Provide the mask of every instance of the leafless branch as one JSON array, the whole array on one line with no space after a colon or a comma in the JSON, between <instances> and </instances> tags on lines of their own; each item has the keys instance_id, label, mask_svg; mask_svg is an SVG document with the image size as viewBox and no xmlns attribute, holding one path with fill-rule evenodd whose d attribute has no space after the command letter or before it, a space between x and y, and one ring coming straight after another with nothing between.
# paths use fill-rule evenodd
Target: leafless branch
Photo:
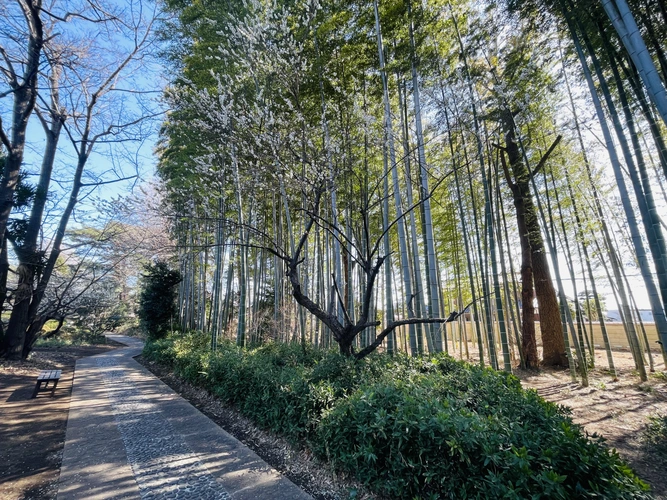
<instances>
[{"instance_id":1,"label":"leafless branch","mask_svg":"<svg viewBox=\"0 0 667 500\"><path fill-rule=\"evenodd\" d=\"M107 181L103 181L92 183L83 183L82 182L81 187L99 187L97 186L105 185L128 180L137 178L138 176L136 175L132 175L134 176L130 176L122 178L115 179Z\"/></svg>"},{"instance_id":2,"label":"leafless branch","mask_svg":"<svg viewBox=\"0 0 667 500\"><path fill-rule=\"evenodd\" d=\"M2 122L2 118L0 116L0 140L5 147L8 151L11 151L12 147L11 143L4 131Z\"/></svg>"}]
</instances>

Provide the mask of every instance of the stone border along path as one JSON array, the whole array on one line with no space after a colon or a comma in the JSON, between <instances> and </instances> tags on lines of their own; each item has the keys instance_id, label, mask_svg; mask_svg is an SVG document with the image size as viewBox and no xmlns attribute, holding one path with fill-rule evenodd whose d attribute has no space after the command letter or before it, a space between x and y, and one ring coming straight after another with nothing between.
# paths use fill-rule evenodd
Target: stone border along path
<instances>
[{"instance_id":1,"label":"stone border along path","mask_svg":"<svg viewBox=\"0 0 667 500\"><path fill-rule=\"evenodd\" d=\"M143 349L143 341L123 336L107 335L111 339L129 346L77 360L59 483L58 500L80 499L91 500L141 499L264 500L305 500L311 497L260 459L257 455L202 414L132 358Z\"/></svg>"}]
</instances>

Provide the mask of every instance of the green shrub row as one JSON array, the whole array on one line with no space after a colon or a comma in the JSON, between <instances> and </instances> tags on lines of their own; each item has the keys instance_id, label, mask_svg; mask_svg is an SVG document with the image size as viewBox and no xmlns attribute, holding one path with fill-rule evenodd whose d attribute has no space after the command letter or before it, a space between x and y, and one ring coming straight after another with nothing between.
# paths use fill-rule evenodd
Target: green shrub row
<instances>
[{"instance_id":1,"label":"green shrub row","mask_svg":"<svg viewBox=\"0 0 667 500\"><path fill-rule=\"evenodd\" d=\"M293 440L305 440L315 453L355 476L376 491L394 498L650 498L647 487L614 452L607 449L598 436L586 436L571 420L566 409L545 401L532 390L523 390L514 376L459 362L443 354L427 358L373 355L357 363L335 353L285 344L271 344L254 349L241 349L230 343L221 343L215 353L210 352L208 337L194 334L148 342L144 351L146 358L171 366L177 375L233 404L252 420Z\"/></svg>"}]
</instances>

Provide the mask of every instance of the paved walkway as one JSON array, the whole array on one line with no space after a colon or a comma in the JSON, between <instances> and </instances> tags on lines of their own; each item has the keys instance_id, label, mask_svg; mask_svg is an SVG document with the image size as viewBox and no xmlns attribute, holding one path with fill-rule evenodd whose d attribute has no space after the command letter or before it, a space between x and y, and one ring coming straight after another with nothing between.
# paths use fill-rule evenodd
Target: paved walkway
<instances>
[{"instance_id":1,"label":"paved walkway","mask_svg":"<svg viewBox=\"0 0 667 500\"><path fill-rule=\"evenodd\" d=\"M312 498L273 469L248 448L223 430L193 407L133 359L142 350L143 342L129 337L111 335L107 336L128 346L99 355L77 360L57 500L157 499L266 500L304 500Z\"/></svg>"}]
</instances>

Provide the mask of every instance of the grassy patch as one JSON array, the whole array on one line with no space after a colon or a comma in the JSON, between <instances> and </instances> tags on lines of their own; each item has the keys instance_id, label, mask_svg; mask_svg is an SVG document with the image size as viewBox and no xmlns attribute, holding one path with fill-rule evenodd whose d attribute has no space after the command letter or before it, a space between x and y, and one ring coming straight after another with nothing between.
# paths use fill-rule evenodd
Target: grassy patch
<instances>
[{"instance_id":1,"label":"grassy patch","mask_svg":"<svg viewBox=\"0 0 667 500\"><path fill-rule=\"evenodd\" d=\"M570 419L568 409L542 400L534 390L524 390L514 376L459 362L443 354L426 358L374 355L358 362L333 353L295 345L272 344L253 349L241 349L230 343L222 343L215 353L209 352L207 336L192 334L147 343L144 356L172 367L178 375L233 404L260 425L280 433L296 441L305 441L315 453L333 463L337 468L353 474L376 491L393 498L647 498L648 488L615 453L604 446L602 438L585 435Z\"/></svg>"}]
</instances>

